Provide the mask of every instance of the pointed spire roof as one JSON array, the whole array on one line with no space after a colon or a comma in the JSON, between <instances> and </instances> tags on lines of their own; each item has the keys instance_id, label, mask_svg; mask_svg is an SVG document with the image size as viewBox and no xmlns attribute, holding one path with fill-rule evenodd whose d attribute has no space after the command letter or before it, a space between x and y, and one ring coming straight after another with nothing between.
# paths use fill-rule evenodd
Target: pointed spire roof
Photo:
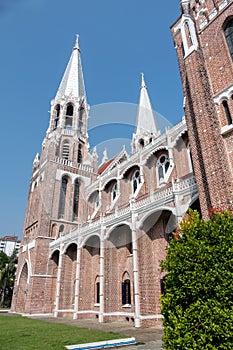
<instances>
[{"instance_id":1,"label":"pointed spire roof","mask_svg":"<svg viewBox=\"0 0 233 350\"><path fill-rule=\"evenodd\" d=\"M137 127L136 134L140 134L146 132L154 134L157 134L158 132L156 125L153 111L151 105L150 100L144 78L144 74L142 72L142 76L141 87L139 105L138 110L137 123Z\"/></svg>"},{"instance_id":2,"label":"pointed spire roof","mask_svg":"<svg viewBox=\"0 0 233 350\"><path fill-rule=\"evenodd\" d=\"M55 98L57 99L61 98L65 95L66 96L71 96L71 95L77 98L82 97L86 97L85 88L82 69L80 53L79 42L79 35L76 35L76 41L70 58L64 74L59 87Z\"/></svg>"}]
</instances>

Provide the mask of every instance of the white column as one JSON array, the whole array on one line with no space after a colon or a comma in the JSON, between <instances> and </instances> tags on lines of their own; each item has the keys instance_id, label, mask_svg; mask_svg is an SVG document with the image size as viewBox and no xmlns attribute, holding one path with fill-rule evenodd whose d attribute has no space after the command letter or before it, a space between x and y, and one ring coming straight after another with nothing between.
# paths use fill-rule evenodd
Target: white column
<instances>
[{"instance_id":1,"label":"white column","mask_svg":"<svg viewBox=\"0 0 233 350\"><path fill-rule=\"evenodd\" d=\"M74 307L74 310L73 319L77 319L78 306L79 302L79 297L80 275L80 265L81 253L81 249L78 243L77 252L76 269L75 289Z\"/></svg>"},{"instance_id":2,"label":"white column","mask_svg":"<svg viewBox=\"0 0 233 350\"><path fill-rule=\"evenodd\" d=\"M59 305L60 293L61 281L62 263L62 256L63 258L62 250L62 246L61 244L60 250L58 266L57 280L56 287L56 291L55 306L54 317L57 317L58 315Z\"/></svg>"},{"instance_id":3,"label":"white column","mask_svg":"<svg viewBox=\"0 0 233 350\"><path fill-rule=\"evenodd\" d=\"M104 227L106 226L102 226L101 229L100 249L100 301L99 318L99 322L103 323L104 305L104 262L105 246L105 242L104 237L106 228Z\"/></svg>"},{"instance_id":4,"label":"white column","mask_svg":"<svg viewBox=\"0 0 233 350\"><path fill-rule=\"evenodd\" d=\"M135 214L132 210L132 239L133 259L133 268L134 286L134 290L135 310L135 327L140 327L140 303L139 286L139 282L138 263L138 245L136 227L136 219ZM131 203L131 208L132 206L132 201Z\"/></svg>"}]
</instances>

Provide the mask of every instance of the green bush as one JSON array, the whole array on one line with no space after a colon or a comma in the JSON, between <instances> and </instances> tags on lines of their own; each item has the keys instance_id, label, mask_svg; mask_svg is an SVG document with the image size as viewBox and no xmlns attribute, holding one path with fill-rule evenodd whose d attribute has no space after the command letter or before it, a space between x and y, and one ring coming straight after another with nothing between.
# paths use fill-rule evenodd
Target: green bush
<instances>
[{"instance_id":1,"label":"green bush","mask_svg":"<svg viewBox=\"0 0 233 350\"><path fill-rule=\"evenodd\" d=\"M167 272L165 280L165 287L166 293L162 297L162 307L164 331L164 345L167 350L217 349L233 349L233 216L231 212L225 211L212 210L210 220L204 221L196 211L190 211L181 224L179 231L175 233L169 246L166 259L162 264L163 270Z\"/></svg>"}]
</instances>

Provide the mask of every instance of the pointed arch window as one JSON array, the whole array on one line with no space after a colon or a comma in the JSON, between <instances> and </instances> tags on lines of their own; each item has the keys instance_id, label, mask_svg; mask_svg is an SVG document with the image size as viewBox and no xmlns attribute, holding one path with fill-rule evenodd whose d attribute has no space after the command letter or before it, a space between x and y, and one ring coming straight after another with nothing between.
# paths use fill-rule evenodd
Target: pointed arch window
<instances>
[{"instance_id":1,"label":"pointed arch window","mask_svg":"<svg viewBox=\"0 0 233 350\"><path fill-rule=\"evenodd\" d=\"M198 44L195 26L193 20L187 15L183 15L182 17L181 26L181 30L182 40L184 52L184 57L188 56L191 53L198 48Z\"/></svg>"},{"instance_id":2,"label":"pointed arch window","mask_svg":"<svg viewBox=\"0 0 233 350\"><path fill-rule=\"evenodd\" d=\"M66 110L65 126L65 128L69 130L70 129L72 129L73 120L73 116L74 108L72 104L68 104Z\"/></svg>"},{"instance_id":3,"label":"pointed arch window","mask_svg":"<svg viewBox=\"0 0 233 350\"><path fill-rule=\"evenodd\" d=\"M55 118L54 125L54 129L58 129L57 128L59 125L60 109L60 105L56 105L55 110Z\"/></svg>"},{"instance_id":4,"label":"pointed arch window","mask_svg":"<svg viewBox=\"0 0 233 350\"><path fill-rule=\"evenodd\" d=\"M68 161L69 157L69 141L67 140L65 140L63 144L62 151L62 157L63 159L67 159Z\"/></svg>"},{"instance_id":5,"label":"pointed arch window","mask_svg":"<svg viewBox=\"0 0 233 350\"><path fill-rule=\"evenodd\" d=\"M97 276L95 282L95 304L99 304L100 302L100 281L99 276Z\"/></svg>"},{"instance_id":6,"label":"pointed arch window","mask_svg":"<svg viewBox=\"0 0 233 350\"><path fill-rule=\"evenodd\" d=\"M230 111L228 104L228 103L225 99L222 103L225 113L225 114L227 121L228 125L231 125L232 123L232 119Z\"/></svg>"},{"instance_id":7,"label":"pointed arch window","mask_svg":"<svg viewBox=\"0 0 233 350\"><path fill-rule=\"evenodd\" d=\"M229 52L231 56L231 57L233 61L233 18L229 19L231 20L228 20L224 27L224 33L226 41L228 46Z\"/></svg>"},{"instance_id":8,"label":"pointed arch window","mask_svg":"<svg viewBox=\"0 0 233 350\"><path fill-rule=\"evenodd\" d=\"M130 279L128 273L125 273L123 277L122 286L122 305L127 306L131 306L131 296Z\"/></svg>"},{"instance_id":9,"label":"pointed arch window","mask_svg":"<svg viewBox=\"0 0 233 350\"><path fill-rule=\"evenodd\" d=\"M73 116L74 109L72 104L68 104L70 105L67 105L66 111L66 115L69 116Z\"/></svg>"},{"instance_id":10,"label":"pointed arch window","mask_svg":"<svg viewBox=\"0 0 233 350\"><path fill-rule=\"evenodd\" d=\"M136 170L133 175L132 177L132 181L133 193L135 193L138 189L141 183L140 175L140 171L138 170Z\"/></svg>"},{"instance_id":11,"label":"pointed arch window","mask_svg":"<svg viewBox=\"0 0 233 350\"><path fill-rule=\"evenodd\" d=\"M68 179L64 177L63 176L62 181L60 194L59 211L59 218L64 218L65 210L65 206L67 190Z\"/></svg>"},{"instance_id":12,"label":"pointed arch window","mask_svg":"<svg viewBox=\"0 0 233 350\"><path fill-rule=\"evenodd\" d=\"M117 183L115 183L112 188L112 192L111 190L112 196L112 201L114 201L117 196Z\"/></svg>"},{"instance_id":13,"label":"pointed arch window","mask_svg":"<svg viewBox=\"0 0 233 350\"><path fill-rule=\"evenodd\" d=\"M170 162L168 156L164 154L162 155L161 155L159 159L157 164L158 168L158 172L159 184L163 183L165 181L166 175L168 171L170 166Z\"/></svg>"},{"instance_id":14,"label":"pointed arch window","mask_svg":"<svg viewBox=\"0 0 233 350\"><path fill-rule=\"evenodd\" d=\"M76 220L78 217L79 201L79 195L80 185L78 180L76 180L74 186L74 194L73 211L73 220Z\"/></svg>"}]
</instances>

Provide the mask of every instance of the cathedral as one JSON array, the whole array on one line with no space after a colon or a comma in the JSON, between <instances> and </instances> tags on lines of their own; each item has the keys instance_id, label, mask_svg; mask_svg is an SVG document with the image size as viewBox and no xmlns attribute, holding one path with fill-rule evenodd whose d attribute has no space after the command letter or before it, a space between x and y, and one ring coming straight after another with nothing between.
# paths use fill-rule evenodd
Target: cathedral
<instances>
[{"instance_id":1,"label":"cathedral","mask_svg":"<svg viewBox=\"0 0 233 350\"><path fill-rule=\"evenodd\" d=\"M101 322L127 321L138 327L149 327L161 322L160 296L164 291L164 275L159 264L165 257L170 238L189 208L197 209L206 220L212 207L233 208L233 162L232 158L233 146L233 0L180 0L181 15L170 28L177 54L184 96L184 116L178 124L161 132L158 128L143 74L140 89L136 126L132 138L130 155L125 148L111 159L104 157L100 166L96 149L90 150L88 135L88 124L89 107L86 95L78 37L75 43L66 69L55 97L51 102L50 123L42 145L41 153L36 156L33 166L11 311L24 314L49 314L55 317L69 317L75 319L93 318Z\"/></svg>"}]
</instances>

